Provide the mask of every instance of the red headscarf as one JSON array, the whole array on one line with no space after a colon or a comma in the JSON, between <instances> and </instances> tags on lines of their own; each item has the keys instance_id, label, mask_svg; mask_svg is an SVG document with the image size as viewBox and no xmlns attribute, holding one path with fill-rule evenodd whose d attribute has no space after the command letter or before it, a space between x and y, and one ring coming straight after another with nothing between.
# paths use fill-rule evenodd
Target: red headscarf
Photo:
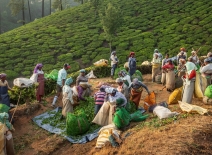
<instances>
[{"instance_id":1,"label":"red headscarf","mask_svg":"<svg viewBox=\"0 0 212 155\"><path fill-rule=\"evenodd\" d=\"M129 58L130 57L133 55L135 55L135 52L130 52Z\"/></svg>"}]
</instances>

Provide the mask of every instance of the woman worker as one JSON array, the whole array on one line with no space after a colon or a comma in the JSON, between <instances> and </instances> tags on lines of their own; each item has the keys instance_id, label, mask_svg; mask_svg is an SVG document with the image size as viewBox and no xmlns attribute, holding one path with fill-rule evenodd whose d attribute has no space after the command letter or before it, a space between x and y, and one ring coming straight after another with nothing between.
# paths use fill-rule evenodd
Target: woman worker
<instances>
[{"instance_id":1,"label":"woman worker","mask_svg":"<svg viewBox=\"0 0 212 155\"><path fill-rule=\"evenodd\" d=\"M80 75L77 77L76 82L76 86L78 86L80 82L82 82L87 83L87 86L85 87L87 87L85 91L83 91L83 97L89 97L91 93L91 88L90 90L91 85L88 84L88 78L86 77L85 72L86 72L85 69L81 69L80 71Z\"/></svg>"},{"instance_id":2,"label":"woman worker","mask_svg":"<svg viewBox=\"0 0 212 155\"><path fill-rule=\"evenodd\" d=\"M160 73L161 70L160 69L161 59L160 59L158 54L156 53L155 52L153 59L151 63L152 63L152 82L155 82L155 76Z\"/></svg>"},{"instance_id":3,"label":"woman worker","mask_svg":"<svg viewBox=\"0 0 212 155\"><path fill-rule=\"evenodd\" d=\"M141 97L143 89L144 87L149 95L150 93L150 92L146 85L144 84L136 78L135 78L129 87L130 88L132 88L130 93L131 97L130 95L130 101L133 101L135 103L137 110L138 108Z\"/></svg>"},{"instance_id":4,"label":"woman worker","mask_svg":"<svg viewBox=\"0 0 212 155\"><path fill-rule=\"evenodd\" d=\"M172 92L175 88L175 78L174 65L171 59L169 59L167 64L162 67L163 71L164 69L166 73L166 85L167 91Z\"/></svg>"},{"instance_id":5,"label":"woman worker","mask_svg":"<svg viewBox=\"0 0 212 155\"><path fill-rule=\"evenodd\" d=\"M131 76L135 73L136 69L136 64L135 53L134 52L130 52L129 59L128 58L129 66L129 75Z\"/></svg>"},{"instance_id":6,"label":"woman worker","mask_svg":"<svg viewBox=\"0 0 212 155\"><path fill-rule=\"evenodd\" d=\"M36 65L34 69L33 74L30 78L31 80L38 83L39 84L37 88L36 89L36 100L40 103L42 98L44 95L44 81L45 83L44 72L42 70L43 65L40 63Z\"/></svg>"},{"instance_id":7,"label":"woman worker","mask_svg":"<svg viewBox=\"0 0 212 155\"><path fill-rule=\"evenodd\" d=\"M131 83L131 79L129 75L123 70L122 69L119 73L119 77L123 80L126 85L129 86Z\"/></svg>"},{"instance_id":8,"label":"woman worker","mask_svg":"<svg viewBox=\"0 0 212 155\"><path fill-rule=\"evenodd\" d=\"M10 100L8 92L8 90L14 91L9 87L9 85L6 79L7 75L5 73L1 73L0 76L0 103L5 104L9 107L10 107Z\"/></svg>"}]
</instances>

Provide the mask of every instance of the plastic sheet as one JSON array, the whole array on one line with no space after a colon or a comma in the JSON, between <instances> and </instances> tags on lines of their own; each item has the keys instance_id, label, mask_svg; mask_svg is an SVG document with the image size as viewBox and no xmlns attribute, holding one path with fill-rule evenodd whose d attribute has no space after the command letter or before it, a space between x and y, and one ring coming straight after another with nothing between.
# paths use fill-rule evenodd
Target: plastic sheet
<instances>
[{"instance_id":1,"label":"plastic sheet","mask_svg":"<svg viewBox=\"0 0 212 155\"><path fill-rule=\"evenodd\" d=\"M50 133L54 133L60 135L64 137L69 141L72 143L82 143L80 144L86 143L90 141L91 141L97 137L98 137L98 133L99 129L94 130L92 133L87 134L83 135L79 138L72 136L68 136L64 134L64 133L66 129L63 129L63 130L59 128L54 127L49 124L42 124L43 119L54 116L56 114L50 114L53 112L58 112L59 110L59 108L57 108L49 112L46 112L33 118L32 120L40 127L50 132Z\"/></svg>"}]
</instances>

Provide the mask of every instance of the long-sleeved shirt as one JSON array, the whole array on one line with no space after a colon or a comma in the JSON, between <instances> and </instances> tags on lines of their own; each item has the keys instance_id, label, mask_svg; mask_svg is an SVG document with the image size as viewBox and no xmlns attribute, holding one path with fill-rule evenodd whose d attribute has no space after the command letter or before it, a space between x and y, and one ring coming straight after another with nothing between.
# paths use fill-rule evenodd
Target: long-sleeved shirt
<instances>
[{"instance_id":1,"label":"long-sleeved shirt","mask_svg":"<svg viewBox=\"0 0 212 155\"><path fill-rule=\"evenodd\" d=\"M125 76L120 78L124 81L126 81L126 83L125 83L128 87L131 83L131 79L129 75L125 75ZM128 83L128 84L127 85L127 83Z\"/></svg>"},{"instance_id":2,"label":"long-sleeved shirt","mask_svg":"<svg viewBox=\"0 0 212 155\"><path fill-rule=\"evenodd\" d=\"M117 93L113 96L109 95L108 100L108 101L112 103L117 101L115 100L119 98L120 98L124 99L124 103L120 106L125 106L127 104L127 100L123 94L119 92L115 92Z\"/></svg>"},{"instance_id":3,"label":"long-sleeved shirt","mask_svg":"<svg viewBox=\"0 0 212 155\"><path fill-rule=\"evenodd\" d=\"M117 56L116 56L112 54L110 58L111 60L111 66L118 63L118 61Z\"/></svg>"},{"instance_id":4,"label":"long-sleeved shirt","mask_svg":"<svg viewBox=\"0 0 212 155\"><path fill-rule=\"evenodd\" d=\"M200 73L204 74L205 72L205 74L209 73L207 74L212 74L212 64L210 63L211 64L207 64L207 65L200 68Z\"/></svg>"},{"instance_id":5,"label":"long-sleeved shirt","mask_svg":"<svg viewBox=\"0 0 212 155\"><path fill-rule=\"evenodd\" d=\"M76 86L78 86L80 82L88 82L88 78L84 76L80 75L79 75L76 80Z\"/></svg>"},{"instance_id":6,"label":"long-sleeved shirt","mask_svg":"<svg viewBox=\"0 0 212 155\"><path fill-rule=\"evenodd\" d=\"M159 57L156 59L157 58L153 58L152 63L155 64L159 64L161 61Z\"/></svg>"},{"instance_id":7,"label":"long-sleeved shirt","mask_svg":"<svg viewBox=\"0 0 212 155\"><path fill-rule=\"evenodd\" d=\"M64 82L67 77L67 72L64 68L62 69L58 72L58 75L57 84L61 86L63 85L63 80Z\"/></svg>"},{"instance_id":8,"label":"long-sleeved shirt","mask_svg":"<svg viewBox=\"0 0 212 155\"><path fill-rule=\"evenodd\" d=\"M70 86L66 85L64 85L63 88L63 94L64 96L66 92L67 94L67 98L66 99L70 100L71 103L74 104L73 100L72 96L73 97L72 93L73 94L72 88Z\"/></svg>"}]
</instances>

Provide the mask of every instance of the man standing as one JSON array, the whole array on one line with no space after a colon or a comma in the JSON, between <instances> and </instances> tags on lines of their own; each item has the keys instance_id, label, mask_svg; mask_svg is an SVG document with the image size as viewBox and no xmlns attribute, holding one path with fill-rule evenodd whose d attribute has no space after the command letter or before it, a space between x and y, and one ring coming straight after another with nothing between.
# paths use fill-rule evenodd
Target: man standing
<instances>
[{"instance_id":1,"label":"man standing","mask_svg":"<svg viewBox=\"0 0 212 155\"><path fill-rule=\"evenodd\" d=\"M113 78L115 71L116 67L117 69L118 59L116 55L116 51L113 51L111 54L111 58L110 56L111 62L111 78Z\"/></svg>"},{"instance_id":2,"label":"man standing","mask_svg":"<svg viewBox=\"0 0 212 155\"><path fill-rule=\"evenodd\" d=\"M67 71L70 67L70 65L66 63L65 65L64 63L63 69L62 69L58 72L58 76L56 88L57 88L57 93L54 98L52 103L52 107L55 107L56 102L60 95L62 91L62 89L65 83L65 81L67 77Z\"/></svg>"}]
</instances>

